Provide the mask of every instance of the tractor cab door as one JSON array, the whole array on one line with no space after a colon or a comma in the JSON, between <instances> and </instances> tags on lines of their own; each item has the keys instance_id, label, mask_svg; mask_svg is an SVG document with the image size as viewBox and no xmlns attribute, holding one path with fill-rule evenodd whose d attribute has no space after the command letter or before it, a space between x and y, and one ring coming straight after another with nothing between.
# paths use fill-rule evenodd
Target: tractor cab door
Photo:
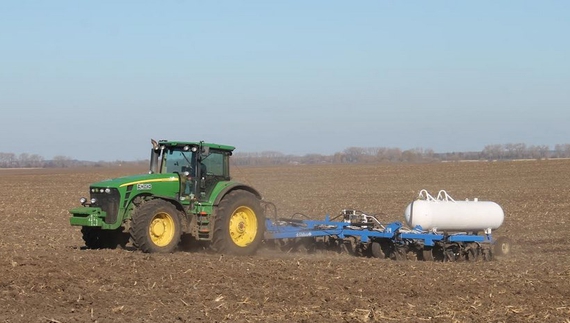
<instances>
[{"instance_id":1,"label":"tractor cab door","mask_svg":"<svg viewBox=\"0 0 570 323\"><path fill-rule=\"evenodd\" d=\"M210 149L208 154L205 156L201 156L198 168L202 176L200 176L200 185L199 189L200 191L199 200L205 201L209 200L212 191L218 182L230 180L229 167L229 160L230 152L225 151Z\"/></svg>"},{"instance_id":2,"label":"tractor cab door","mask_svg":"<svg viewBox=\"0 0 570 323\"><path fill-rule=\"evenodd\" d=\"M171 149L164 153L162 165L163 166L162 173L174 173L179 177L180 185L179 195L182 200L189 200L195 193L195 181L196 159L196 154L187 150Z\"/></svg>"}]
</instances>

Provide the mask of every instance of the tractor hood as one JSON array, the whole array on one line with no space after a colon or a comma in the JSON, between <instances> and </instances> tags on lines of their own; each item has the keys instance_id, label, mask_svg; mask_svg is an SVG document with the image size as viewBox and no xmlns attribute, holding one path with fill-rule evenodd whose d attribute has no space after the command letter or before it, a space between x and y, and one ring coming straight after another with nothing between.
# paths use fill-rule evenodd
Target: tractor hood
<instances>
[{"instance_id":1,"label":"tractor hood","mask_svg":"<svg viewBox=\"0 0 570 323\"><path fill-rule=\"evenodd\" d=\"M102 188L118 188L127 187L133 185L146 185L150 184L151 188L153 183L177 182L179 179L176 174L143 174L139 175L128 176L105 180L91 184L91 187Z\"/></svg>"}]
</instances>

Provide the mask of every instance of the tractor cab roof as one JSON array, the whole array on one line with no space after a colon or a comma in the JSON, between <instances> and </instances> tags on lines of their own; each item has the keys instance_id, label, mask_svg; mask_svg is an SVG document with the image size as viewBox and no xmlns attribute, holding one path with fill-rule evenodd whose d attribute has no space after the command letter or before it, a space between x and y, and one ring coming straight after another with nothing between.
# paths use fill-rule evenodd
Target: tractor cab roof
<instances>
[{"instance_id":1,"label":"tractor cab roof","mask_svg":"<svg viewBox=\"0 0 570 323\"><path fill-rule=\"evenodd\" d=\"M172 140L159 140L157 144L162 145L168 147L176 147L193 146L197 146L208 147L212 149L216 149L230 151L234 151L235 147L227 145L217 144L214 143L198 142L180 141Z\"/></svg>"}]
</instances>

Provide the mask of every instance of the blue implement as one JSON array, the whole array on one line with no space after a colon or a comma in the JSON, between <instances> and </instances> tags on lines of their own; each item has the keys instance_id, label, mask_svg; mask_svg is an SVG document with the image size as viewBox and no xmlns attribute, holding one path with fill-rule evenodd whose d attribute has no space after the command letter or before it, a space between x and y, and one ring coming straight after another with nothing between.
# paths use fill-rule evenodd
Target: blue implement
<instances>
[{"instance_id":1,"label":"blue implement","mask_svg":"<svg viewBox=\"0 0 570 323\"><path fill-rule=\"evenodd\" d=\"M359 255L368 255L382 258L401 259L414 258L422 260L435 260L448 261L463 260L492 259L492 248L493 240L490 232L485 232L481 234L474 232L450 233L424 230L418 225L412 229L407 228L400 222L391 222L385 225L380 222L375 216L354 210L343 210L340 215L331 220L327 214L324 220L300 219L266 219L265 240L273 240L281 243L292 241L319 242L329 247L334 246L340 246L339 250L345 249ZM341 220L337 219L342 216Z\"/></svg>"}]
</instances>

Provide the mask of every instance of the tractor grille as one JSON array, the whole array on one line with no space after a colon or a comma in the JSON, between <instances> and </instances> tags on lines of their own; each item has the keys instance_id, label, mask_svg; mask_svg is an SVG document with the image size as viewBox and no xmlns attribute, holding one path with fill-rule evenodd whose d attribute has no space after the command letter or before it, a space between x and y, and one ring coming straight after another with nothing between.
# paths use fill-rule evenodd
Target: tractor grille
<instances>
[{"instance_id":1,"label":"tractor grille","mask_svg":"<svg viewBox=\"0 0 570 323\"><path fill-rule=\"evenodd\" d=\"M99 207L108 214L107 215L104 220L105 223L110 224L115 223L117 219L118 215L118 210L120 198L120 195L117 189L111 188L111 193L97 192L91 192L91 198L96 198L96 203L90 206Z\"/></svg>"}]
</instances>

